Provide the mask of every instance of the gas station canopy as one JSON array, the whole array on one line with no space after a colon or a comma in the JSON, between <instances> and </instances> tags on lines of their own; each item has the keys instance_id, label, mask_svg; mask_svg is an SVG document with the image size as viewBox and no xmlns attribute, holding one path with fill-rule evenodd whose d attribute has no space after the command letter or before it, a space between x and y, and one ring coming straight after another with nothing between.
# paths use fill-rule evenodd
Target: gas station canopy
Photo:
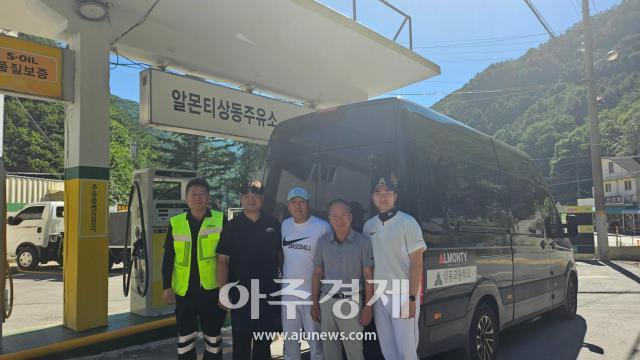
<instances>
[{"instance_id":1,"label":"gas station canopy","mask_svg":"<svg viewBox=\"0 0 640 360\"><path fill-rule=\"evenodd\" d=\"M383 36L313 0L182 0L178 1L160 1L143 24L135 28L115 44L119 53L136 60L213 80L235 85L244 89L256 90L323 108L364 100L440 74L440 67L399 44ZM79 0L28 0L24 1L5 1L0 16L0 24L4 28L65 41L72 34L92 25L92 22L81 17L78 11ZM115 39L143 17L153 4L153 0L110 0L108 4L108 19L111 38Z\"/></svg>"}]
</instances>

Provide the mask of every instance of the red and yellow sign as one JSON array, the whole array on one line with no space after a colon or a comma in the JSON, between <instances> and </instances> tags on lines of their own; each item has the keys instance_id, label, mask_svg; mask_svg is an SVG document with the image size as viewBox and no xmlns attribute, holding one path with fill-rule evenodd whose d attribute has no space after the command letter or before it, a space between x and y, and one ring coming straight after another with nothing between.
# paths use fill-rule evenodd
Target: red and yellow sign
<instances>
[{"instance_id":1,"label":"red and yellow sign","mask_svg":"<svg viewBox=\"0 0 640 360\"><path fill-rule=\"evenodd\" d=\"M0 35L0 91L4 90L19 93L58 99L62 98L62 49L12 37Z\"/></svg>"},{"instance_id":2,"label":"red and yellow sign","mask_svg":"<svg viewBox=\"0 0 640 360\"><path fill-rule=\"evenodd\" d=\"M567 206L565 209L567 214L587 213L593 213L594 211L592 206Z\"/></svg>"}]
</instances>

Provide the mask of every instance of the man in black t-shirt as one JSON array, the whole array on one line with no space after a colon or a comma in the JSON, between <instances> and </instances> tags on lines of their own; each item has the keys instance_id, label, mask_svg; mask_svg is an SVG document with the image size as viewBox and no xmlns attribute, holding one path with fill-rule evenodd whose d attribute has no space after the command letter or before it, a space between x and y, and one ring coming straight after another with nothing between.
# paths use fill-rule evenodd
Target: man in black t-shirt
<instances>
[{"instance_id":1,"label":"man in black t-shirt","mask_svg":"<svg viewBox=\"0 0 640 360\"><path fill-rule=\"evenodd\" d=\"M225 285L232 282L238 282L237 286L244 286L251 295L251 279L259 280L260 293L268 296L259 300L259 318L251 319L251 296L243 307L231 310L233 349L233 360L246 359L271 359L270 347L271 339L255 340L253 332L269 332L278 330L277 321L280 317L280 305L268 305L268 301L280 300L269 295L279 290L280 286L273 281L278 277L278 268L282 258L280 222L261 211L264 188L259 181L254 180L244 184L241 190L241 203L244 210L224 226L217 249L218 256L217 279L220 290ZM229 293L231 303L236 304L239 299L239 292L235 286Z\"/></svg>"}]
</instances>

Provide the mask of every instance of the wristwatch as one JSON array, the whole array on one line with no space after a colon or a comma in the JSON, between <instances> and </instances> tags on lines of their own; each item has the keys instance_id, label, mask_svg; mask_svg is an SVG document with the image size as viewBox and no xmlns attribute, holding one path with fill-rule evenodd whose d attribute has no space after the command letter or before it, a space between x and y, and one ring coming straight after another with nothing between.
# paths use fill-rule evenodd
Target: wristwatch
<instances>
[{"instance_id":1,"label":"wristwatch","mask_svg":"<svg viewBox=\"0 0 640 360\"><path fill-rule=\"evenodd\" d=\"M409 296L409 301L416 301L416 296L412 295Z\"/></svg>"}]
</instances>

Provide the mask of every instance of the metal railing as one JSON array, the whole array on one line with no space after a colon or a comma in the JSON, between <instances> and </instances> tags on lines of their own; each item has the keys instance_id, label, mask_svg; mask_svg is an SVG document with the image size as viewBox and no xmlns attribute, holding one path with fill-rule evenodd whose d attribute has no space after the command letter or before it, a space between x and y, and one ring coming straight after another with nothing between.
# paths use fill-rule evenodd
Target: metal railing
<instances>
[{"instance_id":1,"label":"metal railing","mask_svg":"<svg viewBox=\"0 0 640 360\"><path fill-rule=\"evenodd\" d=\"M399 27L392 40L396 42L398 37L404 28L404 26L408 23L409 48L409 49L413 51L412 40L412 21L410 16L399 9L385 0L376 0L393 10L399 14L404 17L404 20ZM357 0L352 0L352 20L357 21Z\"/></svg>"}]
</instances>

